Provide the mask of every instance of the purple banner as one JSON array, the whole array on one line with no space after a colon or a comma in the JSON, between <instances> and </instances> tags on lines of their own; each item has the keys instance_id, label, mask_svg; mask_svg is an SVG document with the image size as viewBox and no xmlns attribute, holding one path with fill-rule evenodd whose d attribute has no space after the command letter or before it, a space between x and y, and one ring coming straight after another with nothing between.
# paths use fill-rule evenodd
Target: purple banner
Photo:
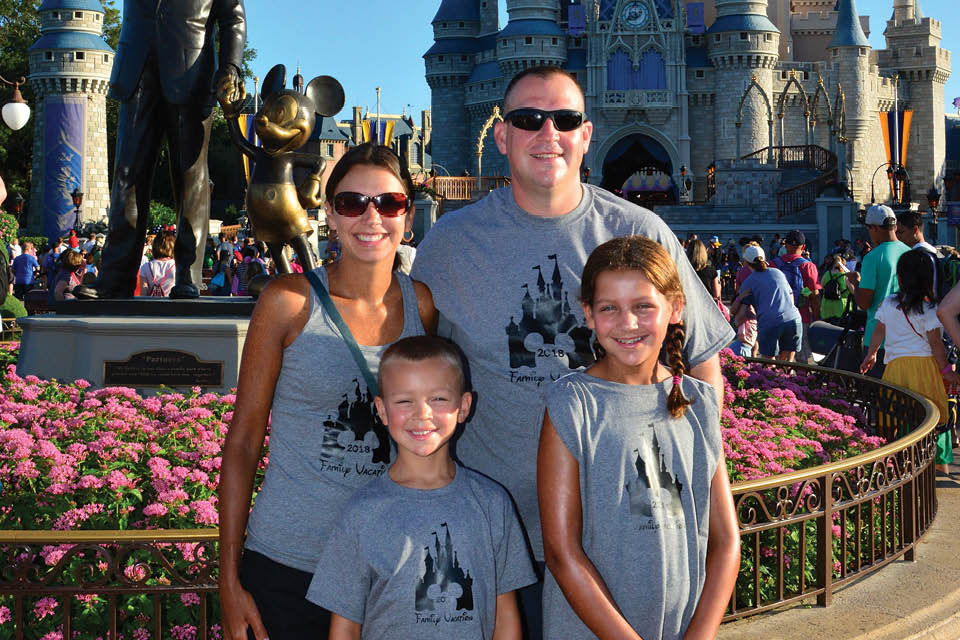
<instances>
[{"instance_id":1,"label":"purple banner","mask_svg":"<svg viewBox=\"0 0 960 640\"><path fill-rule=\"evenodd\" d=\"M570 5L568 9L568 35L575 37L579 37L584 33L586 24L585 15L585 7L580 4L575 5Z\"/></svg>"},{"instance_id":2,"label":"purple banner","mask_svg":"<svg viewBox=\"0 0 960 640\"><path fill-rule=\"evenodd\" d=\"M83 190L82 178L83 174L86 99L51 95L45 99L44 147L45 155L43 159L44 173L43 201L44 233L52 242L59 236L67 235L77 219L71 196L72 191L76 188Z\"/></svg>"},{"instance_id":3,"label":"purple banner","mask_svg":"<svg viewBox=\"0 0 960 640\"><path fill-rule=\"evenodd\" d=\"M689 2L686 7L687 13L687 31L692 34L697 35L703 34L705 30L704 17L704 2Z\"/></svg>"}]
</instances>

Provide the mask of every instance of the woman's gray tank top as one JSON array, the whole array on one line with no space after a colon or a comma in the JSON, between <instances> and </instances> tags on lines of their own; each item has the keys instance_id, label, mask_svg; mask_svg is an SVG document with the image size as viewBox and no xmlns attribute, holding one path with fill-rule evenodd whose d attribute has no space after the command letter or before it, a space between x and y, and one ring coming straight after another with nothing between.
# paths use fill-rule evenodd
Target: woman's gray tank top
<instances>
[{"instance_id":1,"label":"woman's gray tank top","mask_svg":"<svg viewBox=\"0 0 960 640\"><path fill-rule=\"evenodd\" d=\"M383 475L396 453L385 426L376 417L373 396L343 339L311 288L309 317L300 335L285 350L273 398L269 437L269 462L264 480L249 519L246 546L288 567L313 572L324 544L347 498L369 480ZM424 334L412 280L404 274L394 273L402 290L404 321L401 337ZM376 373L382 355L387 346L359 346L371 371ZM325 268L316 269L324 286L329 286Z\"/></svg>"}]
</instances>

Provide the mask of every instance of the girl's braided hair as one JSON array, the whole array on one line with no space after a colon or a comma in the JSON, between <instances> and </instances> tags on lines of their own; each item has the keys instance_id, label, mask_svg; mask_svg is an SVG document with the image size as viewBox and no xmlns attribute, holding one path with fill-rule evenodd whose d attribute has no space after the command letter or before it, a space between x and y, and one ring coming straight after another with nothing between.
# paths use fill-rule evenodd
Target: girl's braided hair
<instances>
[{"instance_id":1,"label":"girl's braided hair","mask_svg":"<svg viewBox=\"0 0 960 640\"><path fill-rule=\"evenodd\" d=\"M642 236L616 237L600 245L590 255L584 267L581 279L580 301L584 304L592 307L594 301L596 281L601 273L607 271L640 271L669 302L685 299L676 265L670 255L659 243ZM668 326L661 353L674 378L674 384L668 396L667 409L672 417L680 417L692 402L684 396L679 382L686 369L683 357L685 334L684 324L680 322ZM599 360L604 354L602 347L594 340L594 350Z\"/></svg>"}]
</instances>

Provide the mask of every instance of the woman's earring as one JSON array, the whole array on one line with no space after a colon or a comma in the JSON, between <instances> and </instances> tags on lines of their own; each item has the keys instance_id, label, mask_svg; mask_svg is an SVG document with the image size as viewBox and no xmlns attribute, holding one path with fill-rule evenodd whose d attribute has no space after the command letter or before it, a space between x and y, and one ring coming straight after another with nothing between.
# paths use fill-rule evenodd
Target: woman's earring
<instances>
[{"instance_id":1,"label":"woman's earring","mask_svg":"<svg viewBox=\"0 0 960 640\"><path fill-rule=\"evenodd\" d=\"M403 241L408 243L412 241L414 237L414 233L410 230L406 230L403 235L402 237Z\"/></svg>"}]
</instances>

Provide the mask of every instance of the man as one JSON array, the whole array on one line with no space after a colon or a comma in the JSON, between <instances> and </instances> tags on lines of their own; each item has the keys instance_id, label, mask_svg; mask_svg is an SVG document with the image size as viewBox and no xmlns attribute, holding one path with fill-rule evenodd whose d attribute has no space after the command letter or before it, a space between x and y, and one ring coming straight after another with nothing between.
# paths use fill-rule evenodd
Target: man
<instances>
[{"instance_id":1,"label":"man","mask_svg":"<svg viewBox=\"0 0 960 640\"><path fill-rule=\"evenodd\" d=\"M35 283L35 276L40 266L39 262L36 257L35 247L32 242L26 241L23 245L22 253L14 259L12 265L14 273L14 295L22 301L27 291L34 287Z\"/></svg>"},{"instance_id":2,"label":"man","mask_svg":"<svg viewBox=\"0 0 960 640\"><path fill-rule=\"evenodd\" d=\"M922 216L919 212L908 210L897 214L896 238L912 249L921 249L928 253L932 262L934 280L933 289L935 294L940 295L940 277L937 259L945 257L933 246L924 239Z\"/></svg>"},{"instance_id":3,"label":"man","mask_svg":"<svg viewBox=\"0 0 960 640\"><path fill-rule=\"evenodd\" d=\"M876 322L875 313L881 302L889 295L897 291L896 265L901 255L911 248L896 238L897 217L889 206L874 204L866 211L865 222L873 248L862 259L860 271L851 271L846 274L856 286L854 294L857 305L868 313L864 337L864 346L869 345ZM881 348L877 356L877 365L867 374L874 377L881 377L884 368L883 361L884 350Z\"/></svg>"},{"instance_id":4,"label":"man","mask_svg":"<svg viewBox=\"0 0 960 640\"><path fill-rule=\"evenodd\" d=\"M96 247L97 241L97 236L96 232L92 231L89 234L88 239L81 245L81 250L86 253L92 253Z\"/></svg>"},{"instance_id":5,"label":"man","mask_svg":"<svg viewBox=\"0 0 960 640\"><path fill-rule=\"evenodd\" d=\"M134 292L149 216L151 184L162 141L166 137L174 193L179 215L175 248L176 280L170 298L197 298L210 211L209 176L207 157L215 90L230 102L239 98L240 72L245 41L245 18L243 0L186 0L159 3L155 0L125 0L121 34L112 73L109 97L120 100L114 180L109 215L109 230L103 251L101 273L94 286L74 289L78 297L98 298L130 297ZM215 56L215 42L219 42L219 70Z\"/></svg>"},{"instance_id":6,"label":"man","mask_svg":"<svg viewBox=\"0 0 960 640\"><path fill-rule=\"evenodd\" d=\"M807 289L810 293L805 298L801 295L795 301L801 315L802 333L801 349L797 355L797 361L804 363L811 363L812 352L809 335L809 326L812 321L819 319L819 291L822 287L819 282L818 270L814 262L802 257L806 242L805 236L800 230L794 229L785 236L783 243L785 251L782 255L773 259L773 266L784 272L791 286L795 285L793 275L796 269L801 277L802 285L801 289Z\"/></svg>"},{"instance_id":7,"label":"man","mask_svg":"<svg viewBox=\"0 0 960 640\"><path fill-rule=\"evenodd\" d=\"M472 383L478 395L476 415L466 427L455 451L462 462L504 484L516 501L535 556L542 569L544 560L536 491L536 454L542 418L542 395L550 383L566 373L594 362L590 335L578 300L579 280L586 258L596 246L614 237L639 234L661 242L677 263L686 296L685 318L690 374L713 384L722 400L722 381L717 353L735 336L690 265L676 236L658 216L606 191L580 182L580 168L594 128L585 118L582 89L568 73L556 67L534 67L518 74L507 88L504 100L505 120L497 123L493 134L499 151L509 158L512 186L494 191L479 202L441 218L419 246L412 276L428 284L441 315L440 332L462 346L470 364ZM521 589L520 598L530 637L539 638L539 590Z\"/></svg>"}]
</instances>

